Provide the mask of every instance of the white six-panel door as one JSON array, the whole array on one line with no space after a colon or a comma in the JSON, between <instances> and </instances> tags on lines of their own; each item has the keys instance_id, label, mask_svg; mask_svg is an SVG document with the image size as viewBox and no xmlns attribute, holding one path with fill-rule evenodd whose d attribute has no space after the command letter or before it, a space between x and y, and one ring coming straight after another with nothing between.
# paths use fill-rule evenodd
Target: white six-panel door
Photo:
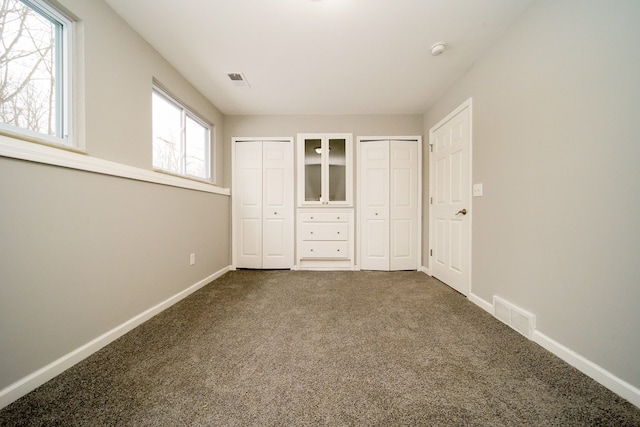
<instances>
[{"instance_id":1,"label":"white six-panel door","mask_svg":"<svg viewBox=\"0 0 640 427\"><path fill-rule=\"evenodd\" d=\"M431 254L430 263L430 274L463 294L469 295L470 275L471 193L471 107L470 100L430 130L430 144L432 148L430 155L431 186L430 217Z\"/></svg>"},{"instance_id":2,"label":"white six-panel door","mask_svg":"<svg viewBox=\"0 0 640 427\"><path fill-rule=\"evenodd\" d=\"M359 190L360 248L360 268L367 270L414 270L418 267L419 249L419 145L417 140L362 140L359 147L359 172L358 186Z\"/></svg>"},{"instance_id":3,"label":"white six-panel door","mask_svg":"<svg viewBox=\"0 0 640 427\"><path fill-rule=\"evenodd\" d=\"M232 198L233 202L234 265L239 268L292 268L293 261L293 141L234 141L234 161Z\"/></svg>"}]
</instances>

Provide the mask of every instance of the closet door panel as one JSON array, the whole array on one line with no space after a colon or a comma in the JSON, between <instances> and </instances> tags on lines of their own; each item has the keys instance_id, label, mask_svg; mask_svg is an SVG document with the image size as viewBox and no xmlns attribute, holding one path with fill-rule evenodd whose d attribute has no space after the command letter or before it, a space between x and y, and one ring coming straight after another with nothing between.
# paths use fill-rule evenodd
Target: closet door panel
<instances>
[{"instance_id":1,"label":"closet door panel","mask_svg":"<svg viewBox=\"0 0 640 427\"><path fill-rule=\"evenodd\" d=\"M398 220L394 218L391 222L391 234L393 237L393 241L391 245L391 259L394 259L397 265L399 259L409 258L413 255L414 251L411 245L413 238L412 234L414 233L412 222L409 220L402 219Z\"/></svg>"},{"instance_id":2,"label":"closet door panel","mask_svg":"<svg viewBox=\"0 0 640 427\"><path fill-rule=\"evenodd\" d=\"M262 183L263 205L263 268L290 268L293 264L293 149L292 143L281 141L263 141L263 179Z\"/></svg>"},{"instance_id":3,"label":"closet door panel","mask_svg":"<svg viewBox=\"0 0 640 427\"><path fill-rule=\"evenodd\" d=\"M368 269L379 270L388 270L388 243L385 238L388 234L388 222L385 220L368 220L365 227L367 236L383 236L383 238L368 238L365 248L365 254L367 261Z\"/></svg>"},{"instance_id":4,"label":"closet door panel","mask_svg":"<svg viewBox=\"0 0 640 427\"><path fill-rule=\"evenodd\" d=\"M390 145L390 234L390 270L413 270L417 268L418 219L418 148L417 141L397 141L391 140Z\"/></svg>"},{"instance_id":5,"label":"closet door panel","mask_svg":"<svg viewBox=\"0 0 640 427\"><path fill-rule=\"evenodd\" d=\"M260 236L261 224L261 218L243 218L241 222L240 232L241 234L241 243L240 253L242 257L248 259L246 267L255 268L260 268L261 266L259 260L261 256L261 249L262 245Z\"/></svg>"},{"instance_id":6,"label":"closet door panel","mask_svg":"<svg viewBox=\"0 0 640 427\"><path fill-rule=\"evenodd\" d=\"M373 141L361 143L360 162L360 190L361 194L360 203L360 214L361 264L359 268L369 270L389 270L389 264L389 147L389 141Z\"/></svg>"},{"instance_id":7,"label":"closet door panel","mask_svg":"<svg viewBox=\"0 0 640 427\"><path fill-rule=\"evenodd\" d=\"M235 170L235 179L234 186L236 190L234 196L234 203L236 207L236 220L238 224L236 231L240 235L236 240L236 259L237 267L246 268L262 268L262 142L251 142L236 143L235 152L236 159Z\"/></svg>"},{"instance_id":8,"label":"closet door panel","mask_svg":"<svg viewBox=\"0 0 640 427\"><path fill-rule=\"evenodd\" d=\"M286 232L286 224L284 219L271 218L263 220L263 268L282 268L286 267L277 261L282 260L286 255L286 247L287 243L283 238ZM285 266L290 268L290 265Z\"/></svg>"}]
</instances>

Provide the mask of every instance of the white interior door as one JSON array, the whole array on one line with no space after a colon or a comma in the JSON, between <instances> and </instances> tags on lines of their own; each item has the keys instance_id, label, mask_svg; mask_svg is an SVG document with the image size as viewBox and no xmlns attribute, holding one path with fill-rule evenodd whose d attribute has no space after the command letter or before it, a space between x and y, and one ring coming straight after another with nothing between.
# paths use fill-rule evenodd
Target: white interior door
<instances>
[{"instance_id":1,"label":"white interior door","mask_svg":"<svg viewBox=\"0 0 640 427\"><path fill-rule=\"evenodd\" d=\"M359 174L360 250L360 268L367 270L414 270L418 267L419 203L419 148L417 140L373 140L375 141L360 141Z\"/></svg>"},{"instance_id":2,"label":"white interior door","mask_svg":"<svg viewBox=\"0 0 640 427\"><path fill-rule=\"evenodd\" d=\"M293 189L293 141L277 141L273 140L257 141L234 141L233 200L234 265L238 268L251 268L262 269L291 268L293 264L293 233L294 222Z\"/></svg>"},{"instance_id":3,"label":"white interior door","mask_svg":"<svg viewBox=\"0 0 640 427\"><path fill-rule=\"evenodd\" d=\"M233 189L234 219L236 223L234 241L235 239L235 262L237 267L244 268L262 268L262 218L263 214L262 197L262 178L263 174L262 167L262 141L244 141L235 144L235 156Z\"/></svg>"},{"instance_id":4,"label":"white interior door","mask_svg":"<svg viewBox=\"0 0 640 427\"><path fill-rule=\"evenodd\" d=\"M431 181L430 200L430 238L431 244L430 271L432 275L464 295L468 295L470 286L471 246L471 101L469 100L430 130L430 143L431 147L430 160Z\"/></svg>"},{"instance_id":5,"label":"white interior door","mask_svg":"<svg viewBox=\"0 0 640 427\"><path fill-rule=\"evenodd\" d=\"M263 204L263 235L262 239L263 249L263 268L269 269L284 268L291 268L293 264L293 178L293 144L286 141L263 141L263 178L262 182Z\"/></svg>"},{"instance_id":6,"label":"white interior door","mask_svg":"<svg viewBox=\"0 0 640 427\"><path fill-rule=\"evenodd\" d=\"M389 219L390 239L389 270L413 270L417 268L418 218L418 141L402 141L392 140L389 147L390 153L390 191L389 198L390 208Z\"/></svg>"},{"instance_id":7,"label":"white interior door","mask_svg":"<svg viewBox=\"0 0 640 427\"><path fill-rule=\"evenodd\" d=\"M368 141L360 143L360 154L359 159L360 165L359 187L360 203L358 207L360 212L360 268L367 270L389 270L389 141Z\"/></svg>"}]
</instances>

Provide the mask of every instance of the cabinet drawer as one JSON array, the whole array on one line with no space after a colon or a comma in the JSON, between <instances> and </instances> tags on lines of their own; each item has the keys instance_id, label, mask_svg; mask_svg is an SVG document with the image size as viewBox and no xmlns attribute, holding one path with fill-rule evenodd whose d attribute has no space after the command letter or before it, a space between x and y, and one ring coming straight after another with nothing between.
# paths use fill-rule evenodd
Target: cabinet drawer
<instances>
[{"instance_id":1,"label":"cabinet drawer","mask_svg":"<svg viewBox=\"0 0 640 427\"><path fill-rule=\"evenodd\" d=\"M348 258L348 242L344 241L304 241L300 243L299 251L300 249L301 258L331 258L335 259L340 258Z\"/></svg>"},{"instance_id":2,"label":"cabinet drawer","mask_svg":"<svg viewBox=\"0 0 640 427\"><path fill-rule=\"evenodd\" d=\"M322 212L310 213L312 212L300 213L302 222L348 222L349 218L349 214L345 212L340 213Z\"/></svg>"},{"instance_id":3,"label":"cabinet drawer","mask_svg":"<svg viewBox=\"0 0 640 427\"><path fill-rule=\"evenodd\" d=\"M300 240L314 240L337 241L348 240L348 223L321 223L317 224L311 223L303 223L300 229Z\"/></svg>"}]
</instances>

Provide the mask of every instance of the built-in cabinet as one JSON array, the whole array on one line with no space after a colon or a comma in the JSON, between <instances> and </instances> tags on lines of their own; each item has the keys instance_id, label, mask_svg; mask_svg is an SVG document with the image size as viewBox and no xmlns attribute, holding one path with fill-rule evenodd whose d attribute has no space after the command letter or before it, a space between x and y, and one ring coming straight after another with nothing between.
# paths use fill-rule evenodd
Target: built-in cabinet
<instances>
[{"instance_id":1,"label":"built-in cabinet","mask_svg":"<svg viewBox=\"0 0 640 427\"><path fill-rule=\"evenodd\" d=\"M294 146L292 138L254 140L250 139L232 138L233 151L232 200L233 265L238 268L277 269L294 268Z\"/></svg>"},{"instance_id":2,"label":"built-in cabinet","mask_svg":"<svg viewBox=\"0 0 640 427\"><path fill-rule=\"evenodd\" d=\"M359 253L358 268L366 270L414 270L419 268L421 259L421 162L421 137L388 139L377 139L360 137L358 141L358 193Z\"/></svg>"},{"instance_id":3,"label":"built-in cabinet","mask_svg":"<svg viewBox=\"0 0 640 427\"><path fill-rule=\"evenodd\" d=\"M296 214L297 220L297 249L296 263L299 269L354 269L355 259L354 243L353 178L352 156L353 151L351 134L316 134L298 134L297 138L298 206Z\"/></svg>"},{"instance_id":4,"label":"built-in cabinet","mask_svg":"<svg viewBox=\"0 0 640 427\"><path fill-rule=\"evenodd\" d=\"M314 270L415 270L421 266L421 137L359 137L357 141L357 205L353 206L353 143L351 134L298 134L295 146L296 156L294 161L294 138L232 138L233 171L232 176L233 267L262 269L291 268ZM294 203L294 191L297 187L297 197Z\"/></svg>"},{"instance_id":5,"label":"built-in cabinet","mask_svg":"<svg viewBox=\"0 0 640 427\"><path fill-rule=\"evenodd\" d=\"M353 209L305 209L298 210L297 227L298 242L297 253L297 264L302 269L354 269L353 241L354 243Z\"/></svg>"}]
</instances>

